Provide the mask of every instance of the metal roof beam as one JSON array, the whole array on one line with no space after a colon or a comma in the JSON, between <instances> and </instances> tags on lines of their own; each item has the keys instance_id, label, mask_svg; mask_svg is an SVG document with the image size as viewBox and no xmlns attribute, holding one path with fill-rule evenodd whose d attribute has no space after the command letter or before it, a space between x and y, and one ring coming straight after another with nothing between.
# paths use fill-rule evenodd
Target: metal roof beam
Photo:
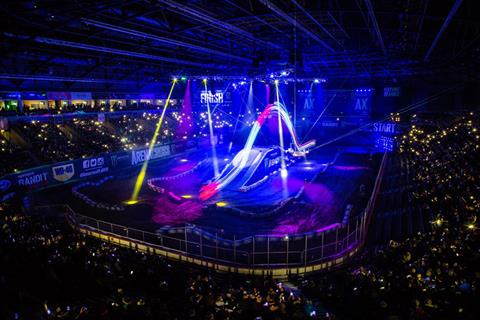
<instances>
[{"instance_id":1,"label":"metal roof beam","mask_svg":"<svg viewBox=\"0 0 480 320\"><path fill-rule=\"evenodd\" d=\"M374 13L373 6L370 0L365 0L365 5L366 3L368 13L373 24L374 30L382 50L383 54L386 55L386 48L381 33L376 17Z\"/></svg>"},{"instance_id":2,"label":"metal roof beam","mask_svg":"<svg viewBox=\"0 0 480 320\"><path fill-rule=\"evenodd\" d=\"M150 34L139 31L132 29L122 27L109 24L102 22L89 19L81 19L85 24L112 31L152 40L182 47L206 53L211 54L222 56L233 59L243 62L251 63L252 59L245 58L240 56L234 55L224 52L219 51L205 47L192 44L169 38Z\"/></svg>"},{"instance_id":3,"label":"metal roof beam","mask_svg":"<svg viewBox=\"0 0 480 320\"><path fill-rule=\"evenodd\" d=\"M226 22L220 20L213 17L206 12L202 12L194 8L176 2L171 0L156 0L156 1L165 5L171 10L181 14L189 18L197 20L197 21L206 22L217 28L228 32L233 34L237 34L254 41L263 45L280 49L281 47L275 44L256 38L253 34Z\"/></svg>"},{"instance_id":4,"label":"metal roof beam","mask_svg":"<svg viewBox=\"0 0 480 320\"><path fill-rule=\"evenodd\" d=\"M204 68L208 65L202 63L194 62L186 60L155 55L148 54L139 52L135 52L118 49L107 47L98 46L82 43L68 41L56 39L40 37L34 37L35 42L66 47L68 47L86 50L106 53L139 58L160 61L168 62L183 65L189 65Z\"/></svg>"},{"instance_id":5,"label":"metal roof beam","mask_svg":"<svg viewBox=\"0 0 480 320\"><path fill-rule=\"evenodd\" d=\"M123 81L108 79L90 79L70 77L64 77L48 75L36 75L14 74L0 74L0 79L10 79L23 80L42 81L65 82L72 82L95 83L106 83L104 82L113 83L130 83L133 81Z\"/></svg>"},{"instance_id":6,"label":"metal roof beam","mask_svg":"<svg viewBox=\"0 0 480 320\"><path fill-rule=\"evenodd\" d=\"M444 31L446 30L454 16L458 10L462 3L462 0L456 0L449 13L444 21L444 22L437 34L434 40L426 54L425 53L424 61L427 61L432 52L440 39Z\"/></svg>"},{"instance_id":7,"label":"metal roof beam","mask_svg":"<svg viewBox=\"0 0 480 320\"><path fill-rule=\"evenodd\" d=\"M291 24L305 33L313 39L319 43L330 52L335 52L335 50L326 43L317 35L308 29L295 19L290 16L270 1L268 0L259 0L261 3Z\"/></svg>"},{"instance_id":8,"label":"metal roof beam","mask_svg":"<svg viewBox=\"0 0 480 320\"><path fill-rule=\"evenodd\" d=\"M318 21L302 6L295 0L291 0L297 7L298 8L312 21L324 32L341 47L344 48L342 44L338 41L336 37L331 34L322 24Z\"/></svg>"}]
</instances>

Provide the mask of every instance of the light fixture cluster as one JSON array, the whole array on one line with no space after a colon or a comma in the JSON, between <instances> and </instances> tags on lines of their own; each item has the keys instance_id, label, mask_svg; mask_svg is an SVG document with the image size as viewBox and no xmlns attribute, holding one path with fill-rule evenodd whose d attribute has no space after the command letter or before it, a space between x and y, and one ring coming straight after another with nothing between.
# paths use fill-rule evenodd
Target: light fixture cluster
<instances>
[{"instance_id":1,"label":"light fixture cluster","mask_svg":"<svg viewBox=\"0 0 480 320\"><path fill-rule=\"evenodd\" d=\"M360 92L372 92L375 90L372 88L357 88L359 89L355 89L355 92L359 93Z\"/></svg>"},{"instance_id":2,"label":"light fixture cluster","mask_svg":"<svg viewBox=\"0 0 480 320\"><path fill-rule=\"evenodd\" d=\"M233 82L233 87L241 86L245 85L254 81L265 83L282 83L286 84L291 83L312 82L318 84L327 82L326 78L298 78L291 76L291 73L287 71L283 71L279 73L271 73L266 76L247 77L243 76L218 76L220 75L212 76L191 76L187 78L186 76L172 76L172 81L178 82L179 80L183 82L187 81L187 79L195 81L199 80L205 83L206 82L211 80L214 81L229 81Z\"/></svg>"}]
</instances>

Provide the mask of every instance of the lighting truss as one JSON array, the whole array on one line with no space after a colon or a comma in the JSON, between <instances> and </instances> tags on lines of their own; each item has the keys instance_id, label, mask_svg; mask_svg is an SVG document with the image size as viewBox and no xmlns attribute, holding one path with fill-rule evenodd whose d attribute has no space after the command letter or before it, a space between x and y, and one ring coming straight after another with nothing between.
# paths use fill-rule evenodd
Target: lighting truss
<instances>
[{"instance_id":1,"label":"lighting truss","mask_svg":"<svg viewBox=\"0 0 480 320\"><path fill-rule=\"evenodd\" d=\"M129 51L107 47L103 47L94 45L49 38L39 37L35 37L35 42L66 47L69 47L86 50L120 55L139 58L160 61L168 62L183 65L187 65L205 68L209 66L204 63L199 63L181 59L165 57L161 56Z\"/></svg>"},{"instance_id":2,"label":"lighting truss","mask_svg":"<svg viewBox=\"0 0 480 320\"><path fill-rule=\"evenodd\" d=\"M212 49L205 47L192 44L169 38L150 34L135 30L113 25L102 22L89 19L82 19L83 22L88 25L92 25L96 27L130 35L135 36L140 38L144 38L168 44L175 46L178 46L210 54L222 56L243 62L251 63L252 59L247 58Z\"/></svg>"}]
</instances>

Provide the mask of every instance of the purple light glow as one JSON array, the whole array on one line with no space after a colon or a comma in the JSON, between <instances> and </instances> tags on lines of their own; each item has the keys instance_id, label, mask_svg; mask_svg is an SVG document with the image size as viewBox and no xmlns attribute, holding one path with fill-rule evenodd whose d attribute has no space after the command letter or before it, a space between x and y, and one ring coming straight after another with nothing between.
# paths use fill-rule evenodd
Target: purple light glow
<instances>
[{"instance_id":1,"label":"purple light glow","mask_svg":"<svg viewBox=\"0 0 480 320\"><path fill-rule=\"evenodd\" d=\"M312 203L317 204L321 204L331 208L330 212L331 211L336 212L336 208L335 204L337 200L333 191L332 191L324 185L317 183L305 183L304 194Z\"/></svg>"},{"instance_id":2,"label":"purple light glow","mask_svg":"<svg viewBox=\"0 0 480 320\"><path fill-rule=\"evenodd\" d=\"M156 199L155 206L153 210L153 215L152 219L155 223L163 225L175 225L187 223L191 223L202 216L202 206L197 202L188 200L183 202L179 204L174 203L166 197L160 197Z\"/></svg>"},{"instance_id":3,"label":"purple light glow","mask_svg":"<svg viewBox=\"0 0 480 320\"><path fill-rule=\"evenodd\" d=\"M296 178L292 175L286 178L287 188L288 189L290 193L297 193L304 184L304 181L300 179ZM278 178L274 179L272 182L272 190L279 191L283 190L283 184L282 180L278 174Z\"/></svg>"},{"instance_id":4,"label":"purple light glow","mask_svg":"<svg viewBox=\"0 0 480 320\"><path fill-rule=\"evenodd\" d=\"M187 81L182 109L182 120L179 125L176 132L176 137L181 137L187 135L193 131L193 123L194 125L192 110L192 105L190 85L190 80Z\"/></svg>"}]
</instances>

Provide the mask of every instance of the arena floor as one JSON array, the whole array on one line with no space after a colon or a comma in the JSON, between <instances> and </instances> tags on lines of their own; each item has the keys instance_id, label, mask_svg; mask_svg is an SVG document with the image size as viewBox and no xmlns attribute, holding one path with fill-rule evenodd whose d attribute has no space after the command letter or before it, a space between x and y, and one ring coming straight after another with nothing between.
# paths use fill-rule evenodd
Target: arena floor
<instances>
[{"instance_id":1,"label":"arena floor","mask_svg":"<svg viewBox=\"0 0 480 320\"><path fill-rule=\"evenodd\" d=\"M211 161L204 151L198 151L171 159L150 163L145 180L157 177L174 177L195 167L200 161L204 160L203 164L191 173L170 181L164 181L160 184L166 191L162 194L153 191L145 184L140 194L138 203L134 205L125 205L125 211L111 211L91 207L73 195L70 188L50 189L31 196L32 205L42 205L43 202L58 203L58 199L64 199L77 213L117 224L152 232L165 231L175 226L194 225L210 232L220 233L229 238L234 235L240 237L255 234L297 234L321 230L331 225L342 221L347 205L353 205L351 216L363 210L375 170L370 168L369 158L366 150L359 148L341 148L326 148L292 164L288 169L288 178L282 179L279 174L271 177L258 187L246 192L229 189L225 189L206 201L199 201L198 196L201 186L214 176ZM116 205L121 204L130 197L135 183L138 168L117 176L98 187L86 187L81 191L95 201ZM235 153L220 149L218 155L221 168ZM364 197L359 190L362 184L368 187ZM180 197L182 201L175 201L168 192ZM298 197L283 205L285 200L296 196Z\"/></svg>"}]
</instances>

